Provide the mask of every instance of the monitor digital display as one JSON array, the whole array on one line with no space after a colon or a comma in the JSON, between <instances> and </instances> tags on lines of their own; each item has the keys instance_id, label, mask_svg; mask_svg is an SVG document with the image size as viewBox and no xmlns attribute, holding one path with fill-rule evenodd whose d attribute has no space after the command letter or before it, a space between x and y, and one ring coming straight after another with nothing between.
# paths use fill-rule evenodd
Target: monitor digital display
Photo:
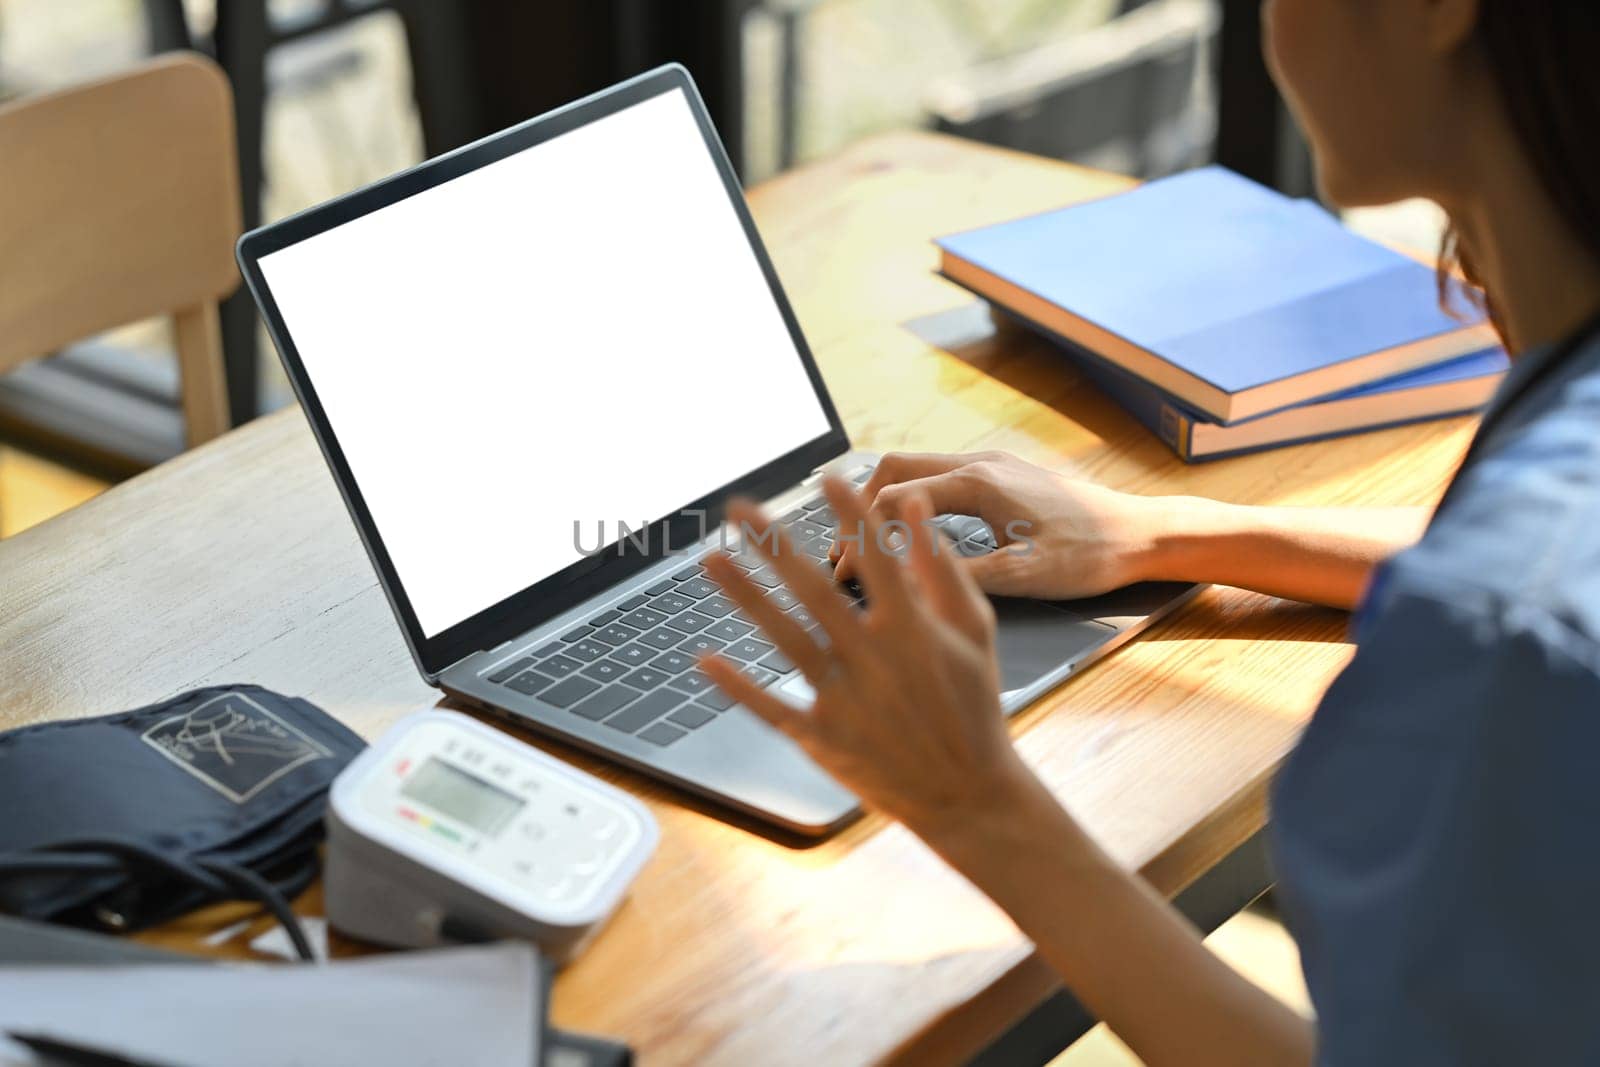
<instances>
[{"instance_id":1,"label":"monitor digital display","mask_svg":"<svg viewBox=\"0 0 1600 1067\"><path fill-rule=\"evenodd\" d=\"M495 836L526 804L522 799L460 768L434 757L430 757L407 778L400 791L403 796L427 805L439 812L487 836Z\"/></svg>"}]
</instances>

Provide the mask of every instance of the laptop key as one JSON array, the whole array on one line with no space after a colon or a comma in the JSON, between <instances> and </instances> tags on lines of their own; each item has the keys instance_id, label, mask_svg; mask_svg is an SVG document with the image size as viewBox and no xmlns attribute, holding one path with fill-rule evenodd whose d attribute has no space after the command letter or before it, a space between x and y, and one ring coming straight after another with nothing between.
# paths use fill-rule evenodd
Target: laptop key
<instances>
[{"instance_id":1,"label":"laptop key","mask_svg":"<svg viewBox=\"0 0 1600 1067\"><path fill-rule=\"evenodd\" d=\"M652 660L649 666L674 674L684 671L694 666L695 662L693 656L677 651L668 651Z\"/></svg>"},{"instance_id":2,"label":"laptop key","mask_svg":"<svg viewBox=\"0 0 1600 1067\"><path fill-rule=\"evenodd\" d=\"M651 607L641 607L625 615L619 620L622 624L642 630L646 630L660 625L669 615Z\"/></svg>"},{"instance_id":3,"label":"laptop key","mask_svg":"<svg viewBox=\"0 0 1600 1067\"><path fill-rule=\"evenodd\" d=\"M580 668L581 663L562 655L557 655L536 664L536 669L542 673L555 678L561 678L571 674Z\"/></svg>"},{"instance_id":4,"label":"laptop key","mask_svg":"<svg viewBox=\"0 0 1600 1067\"><path fill-rule=\"evenodd\" d=\"M735 605L725 597L721 595L714 595L699 602L696 606L696 610L700 613L714 617L721 617L731 613L735 610Z\"/></svg>"},{"instance_id":5,"label":"laptop key","mask_svg":"<svg viewBox=\"0 0 1600 1067\"><path fill-rule=\"evenodd\" d=\"M819 563L826 560L832 544L821 537L799 542L796 546L797 550L803 555Z\"/></svg>"},{"instance_id":6,"label":"laptop key","mask_svg":"<svg viewBox=\"0 0 1600 1067\"><path fill-rule=\"evenodd\" d=\"M673 688L694 695L702 694L714 688L713 684L705 674L698 670L691 670L671 680L668 684Z\"/></svg>"},{"instance_id":7,"label":"laptop key","mask_svg":"<svg viewBox=\"0 0 1600 1067\"><path fill-rule=\"evenodd\" d=\"M489 675L487 680L492 683L502 683L517 674L533 666L535 661L533 657L526 657L517 660Z\"/></svg>"},{"instance_id":8,"label":"laptop key","mask_svg":"<svg viewBox=\"0 0 1600 1067\"><path fill-rule=\"evenodd\" d=\"M749 575L750 580L756 584L769 589L774 588L782 584L782 579L772 568L764 568Z\"/></svg>"},{"instance_id":9,"label":"laptop key","mask_svg":"<svg viewBox=\"0 0 1600 1067\"><path fill-rule=\"evenodd\" d=\"M705 652L716 652L725 647L725 642L713 638L703 633L692 635L678 645L678 649L693 657Z\"/></svg>"},{"instance_id":10,"label":"laptop key","mask_svg":"<svg viewBox=\"0 0 1600 1067\"><path fill-rule=\"evenodd\" d=\"M739 672L756 685L763 688L771 684L778 679L779 675L750 663Z\"/></svg>"},{"instance_id":11,"label":"laptop key","mask_svg":"<svg viewBox=\"0 0 1600 1067\"><path fill-rule=\"evenodd\" d=\"M509 680L506 684L511 688L520 693L531 696L536 694L553 683L554 679L547 677L529 669Z\"/></svg>"},{"instance_id":12,"label":"laptop key","mask_svg":"<svg viewBox=\"0 0 1600 1067\"><path fill-rule=\"evenodd\" d=\"M723 641L735 641L752 632L753 627L744 623L737 621L737 617L730 617L722 620L705 630L705 634Z\"/></svg>"},{"instance_id":13,"label":"laptop key","mask_svg":"<svg viewBox=\"0 0 1600 1067\"><path fill-rule=\"evenodd\" d=\"M788 613L790 619L809 632L818 625L816 620L804 605L799 605Z\"/></svg>"},{"instance_id":14,"label":"laptop key","mask_svg":"<svg viewBox=\"0 0 1600 1067\"><path fill-rule=\"evenodd\" d=\"M558 640L550 643L531 653L534 658L543 658L558 653L564 648L564 644Z\"/></svg>"},{"instance_id":15,"label":"laptop key","mask_svg":"<svg viewBox=\"0 0 1600 1067\"><path fill-rule=\"evenodd\" d=\"M826 528L834 528L837 524L837 516L831 507L825 506L814 511L807 516L808 520Z\"/></svg>"},{"instance_id":16,"label":"laptop key","mask_svg":"<svg viewBox=\"0 0 1600 1067\"><path fill-rule=\"evenodd\" d=\"M774 647L770 644L748 637L743 640L736 642L723 650L723 655L743 661L754 661L773 651Z\"/></svg>"},{"instance_id":17,"label":"laptop key","mask_svg":"<svg viewBox=\"0 0 1600 1067\"><path fill-rule=\"evenodd\" d=\"M752 545L747 545L737 553L730 555L730 559L738 566L745 571L756 571L767 565L768 560L764 553Z\"/></svg>"},{"instance_id":18,"label":"laptop key","mask_svg":"<svg viewBox=\"0 0 1600 1067\"><path fill-rule=\"evenodd\" d=\"M639 641L661 650L673 648L682 638L682 632L664 627L658 627L640 636Z\"/></svg>"},{"instance_id":19,"label":"laptop key","mask_svg":"<svg viewBox=\"0 0 1600 1067\"><path fill-rule=\"evenodd\" d=\"M698 599L702 599L718 592L720 587L703 578L694 578L679 584L676 591L680 594Z\"/></svg>"},{"instance_id":20,"label":"laptop key","mask_svg":"<svg viewBox=\"0 0 1600 1067\"><path fill-rule=\"evenodd\" d=\"M642 690L648 690L656 688L668 681L672 677L668 673L651 667L641 667L624 676L621 683Z\"/></svg>"},{"instance_id":21,"label":"laptop key","mask_svg":"<svg viewBox=\"0 0 1600 1067\"><path fill-rule=\"evenodd\" d=\"M975 532L976 528L974 517L949 513L934 516L932 522L943 534L952 540L960 540L969 533Z\"/></svg>"},{"instance_id":22,"label":"laptop key","mask_svg":"<svg viewBox=\"0 0 1600 1067\"><path fill-rule=\"evenodd\" d=\"M759 665L778 674L786 674L795 670L795 664L781 651L775 650L758 661Z\"/></svg>"},{"instance_id":23,"label":"laptop key","mask_svg":"<svg viewBox=\"0 0 1600 1067\"><path fill-rule=\"evenodd\" d=\"M667 625L685 633L692 633L703 629L713 623L713 619L693 611L687 611L675 616L668 620Z\"/></svg>"},{"instance_id":24,"label":"laptop key","mask_svg":"<svg viewBox=\"0 0 1600 1067\"><path fill-rule=\"evenodd\" d=\"M659 651L649 646L635 643L613 651L612 657L625 664L632 666L636 666L649 662Z\"/></svg>"},{"instance_id":25,"label":"laptop key","mask_svg":"<svg viewBox=\"0 0 1600 1067\"><path fill-rule=\"evenodd\" d=\"M644 591L647 596L656 596L666 592L674 588L675 584L669 577L648 587Z\"/></svg>"},{"instance_id":26,"label":"laptop key","mask_svg":"<svg viewBox=\"0 0 1600 1067\"><path fill-rule=\"evenodd\" d=\"M653 725L638 734L640 738L661 747L665 747L688 735L684 730L665 722L661 722Z\"/></svg>"},{"instance_id":27,"label":"laptop key","mask_svg":"<svg viewBox=\"0 0 1600 1067\"><path fill-rule=\"evenodd\" d=\"M767 594L768 601L774 603L783 611L788 611L800 602L789 590L780 587L772 590Z\"/></svg>"},{"instance_id":28,"label":"laptop key","mask_svg":"<svg viewBox=\"0 0 1600 1067\"><path fill-rule=\"evenodd\" d=\"M556 707L565 708L601 688L600 683L581 676L571 676L538 694L539 699Z\"/></svg>"},{"instance_id":29,"label":"laptop key","mask_svg":"<svg viewBox=\"0 0 1600 1067\"><path fill-rule=\"evenodd\" d=\"M814 511L827 505L827 497L820 493L802 502L800 506L805 511Z\"/></svg>"},{"instance_id":30,"label":"laptop key","mask_svg":"<svg viewBox=\"0 0 1600 1067\"><path fill-rule=\"evenodd\" d=\"M606 687L569 709L575 714L592 721L599 721L638 699L640 695L637 691L619 685Z\"/></svg>"},{"instance_id":31,"label":"laptop key","mask_svg":"<svg viewBox=\"0 0 1600 1067\"><path fill-rule=\"evenodd\" d=\"M619 603L618 608L623 612L631 611L644 605L647 601L647 596L643 595L634 595Z\"/></svg>"},{"instance_id":32,"label":"laptop key","mask_svg":"<svg viewBox=\"0 0 1600 1067\"><path fill-rule=\"evenodd\" d=\"M807 520L803 519L792 524L789 529L792 537L799 540L821 537L828 533L827 528Z\"/></svg>"},{"instance_id":33,"label":"laptop key","mask_svg":"<svg viewBox=\"0 0 1600 1067\"><path fill-rule=\"evenodd\" d=\"M697 703L703 704L717 711L723 711L734 705L735 701L720 690L714 687L699 697Z\"/></svg>"},{"instance_id":34,"label":"laptop key","mask_svg":"<svg viewBox=\"0 0 1600 1067\"><path fill-rule=\"evenodd\" d=\"M586 636L593 631L593 627L584 625L561 635L560 640L566 643L572 643Z\"/></svg>"},{"instance_id":35,"label":"laptop key","mask_svg":"<svg viewBox=\"0 0 1600 1067\"><path fill-rule=\"evenodd\" d=\"M672 592L658 597L652 601L650 606L653 611L662 615L662 621L669 616L688 609L694 605L695 601Z\"/></svg>"},{"instance_id":36,"label":"laptop key","mask_svg":"<svg viewBox=\"0 0 1600 1067\"><path fill-rule=\"evenodd\" d=\"M569 645L565 651L566 655L580 659L586 662L591 662L602 657L611 651L610 646L586 638Z\"/></svg>"},{"instance_id":37,"label":"laptop key","mask_svg":"<svg viewBox=\"0 0 1600 1067\"><path fill-rule=\"evenodd\" d=\"M667 717L667 721L689 729L695 729L716 718L715 714L709 710L694 704L689 704L673 712Z\"/></svg>"},{"instance_id":38,"label":"laptop key","mask_svg":"<svg viewBox=\"0 0 1600 1067\"><path fill-rule=\"evenodd\" d=\"M588 620L590 626L602 627L620 617L621 611L614 610L608 610Z\"/></svg>"},{"instance_id":39,"label":"laptop key","mask_svg":"<svg viewBox=\"0 0 1600 1067\"><path fill-rule=\"evenodd\" d=\"M670 712L688 699L685 694L666 689L658 689L639 698L615 715L605 721L605 725L626 733L634 733Z\"/></svg>"},{"instance_id":40,"label":"laptop key","mask_svg":"<svg viewBox=\"0 0 1600 1067\"><path fill-rule=\"evenodd\" d=\"M693 578L695 578L703 574L703 568L698 565L694 565L674 573L671 577L676 581L681 582Z\"/></svg>"},{"instance_id":41,"label":"laptop key","mask_svg":"<svg viewBox=\"0 0 1600 1067\"><path fill-rule=\"evenodd\" d=\"M621 679L628 673L628 667L611 659L600 659L583 668L580 673L603 682L609 682Z\"/></svg>"},{"instance_id":42,"label":"laptop key","mask_svg":"<svg viewBox=\"0 0 1600 1067\"><path fill-rule=\"evenodd\" d=\"M618 623L613 623L597 630L593 636L595 640L611 646L620 646L626 644L638 636L640 631L632 627Z\"/></svg>"}]
</instances>

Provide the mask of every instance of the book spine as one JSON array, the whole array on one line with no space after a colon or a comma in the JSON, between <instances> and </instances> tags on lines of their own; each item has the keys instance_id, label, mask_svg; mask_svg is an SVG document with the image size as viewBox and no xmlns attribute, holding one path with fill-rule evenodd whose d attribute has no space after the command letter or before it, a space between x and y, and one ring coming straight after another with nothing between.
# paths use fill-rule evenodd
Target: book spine
<instances>
[{"instance_id":1,"label":"book spine","mask_svg":"<svg viewBox=\"0 0 1600 1067\"><path fill-rule=\"evenodd\" d=\"M1192 462L1190 447L1193 424L1184 414L1170 404L1163 403L1158 421L1158 427L1154 428L1158 436L1178 457L1186 462Z\"/></svg>"}]
</instances>

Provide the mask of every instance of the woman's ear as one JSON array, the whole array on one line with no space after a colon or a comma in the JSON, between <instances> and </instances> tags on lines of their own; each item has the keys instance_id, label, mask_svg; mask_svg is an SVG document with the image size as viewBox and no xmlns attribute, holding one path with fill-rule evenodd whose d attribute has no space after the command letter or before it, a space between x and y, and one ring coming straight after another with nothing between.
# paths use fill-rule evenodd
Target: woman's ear
<instances>
[{"instance_id":1,"label":"woman's ear","mask_svg":"<svg viewBox=\"0 0 1600 1067\"><path fill-rule=\"evenodd\" d=\"M1462 48L1473 38L1479 22L1481 5L1480 0L1423 0L1421 7L1424 20L1423 32L1426 43L1430 50L1439 55L1452 53Z\"/></svg>"}]
</instances>

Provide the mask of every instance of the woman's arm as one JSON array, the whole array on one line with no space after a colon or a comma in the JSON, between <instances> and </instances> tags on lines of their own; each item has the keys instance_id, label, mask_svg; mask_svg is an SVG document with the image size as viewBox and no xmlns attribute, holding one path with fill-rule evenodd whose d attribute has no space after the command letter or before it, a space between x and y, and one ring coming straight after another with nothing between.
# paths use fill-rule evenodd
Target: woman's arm
<instances>
[{"instance_id":1,"label":"woman's arm","mask_svg":"<svg viewBox=\"0 0 1600 1067\"><path fill-rule=\"evenodd\" d=\"M870 807L902 821L1008 912L1087 1007L1109 1023L1148 1064L1309 1064L1313 1042L1311 1025L1230 970L1205 949L1197 933L1140 879L1118 868L1073 821L1015 753L999 709L994 610L970 573L930 528L933 506L925 494L912 490L901 513L909 531L903 564L865 500L836 478L825 488L842 530L861 530L857 563L872 598L864 612L854 609L827 574L791 546L784 534L747 503L729 507L744 542L764 553L815 622L800 623L725 555L708 558L706 570L797 666L816 691L811 707L799 708L740 674L743 665L711 654L703 659L704 669L725 693L787 735Z\"/></svg>"},{"instance_id":2,"label":"woman's arm","mask_svg":"<svg viewBox=\"0 0 1600 1067\"><path fill-rule=\"evenodd\" d=\"M1309 508L1240 506L1194 497L1144 498L1153 530L1141 568L1146 579L1196 581L1243 587L1276 596L1352 610L1360 601L1374 567L1419 539L1431 515L1428 508Z\"/></svg>"},{"instance_id":3,"label":"woman's arm","mask_svg":"<svg viewBox=\"0 0 1600 1067\"><path fill-rule=\"evenodd\" d=\"M976 515L994 528L1002 550L964 563L986 593L1061 599L1091 596L1140 580L1180 580L1233 585L1304 601L1351 609L1359 600L1374 566L1417 539L1427 520L1427 509L1308 509L1230 505L1194 497L1147 497L1122 493L1064 477L1001 452L960 456L893 454L884 456L863 492L878 520L898 518L908 493L923 493L931 499L936 512ZM848 545L837 553L840 578L855 577L855 561Z\"/></svg>"},{"instance_id":4,"label":"woman's arm","mask_svg":"<svg viewBox=\"0 0 1600 1067\"><path fill-rule=\"evenodd\" d=\"M1197 931L1143 881L1111 862L1031 774L990 804L946 822L910 826L941 856L1006 910L1088 1011L1109 1025L1148 1065L1234 1066L1311 1064L1316 1038L1312 1024L1235 972L1204 946Z\"/></svg>"}]
</instances>

